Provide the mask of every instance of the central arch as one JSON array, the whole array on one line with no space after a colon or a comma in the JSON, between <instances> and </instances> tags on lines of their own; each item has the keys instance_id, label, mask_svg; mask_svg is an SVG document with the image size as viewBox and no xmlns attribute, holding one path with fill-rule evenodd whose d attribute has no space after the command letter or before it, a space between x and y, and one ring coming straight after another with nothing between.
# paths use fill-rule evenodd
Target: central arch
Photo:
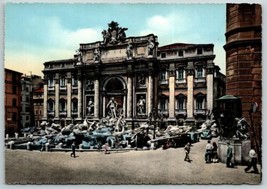
<instances>
[{"instance_id":1,"label":"central arch","mask_svg":"<svg viewBox=\"0 0 267 189\"><path fill-rule=\"evenodd\" d=\"M110 114L110 112L107 106L112 97L113 97L117 104L117 110L118 112L122 112L125 117L126 103L126 96L127 86L125 81L122 77L118 76L111 76L113 77L109 77L104 80L102 88L103 94L102 92L103 112L103 117L105 117Z\"/></svg>"}]
</instances>

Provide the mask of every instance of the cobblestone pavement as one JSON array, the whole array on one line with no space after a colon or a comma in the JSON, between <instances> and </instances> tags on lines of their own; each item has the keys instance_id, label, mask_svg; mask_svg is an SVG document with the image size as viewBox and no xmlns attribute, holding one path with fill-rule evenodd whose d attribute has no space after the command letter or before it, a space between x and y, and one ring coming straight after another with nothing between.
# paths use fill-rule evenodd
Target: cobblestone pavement
<instances>
[{"instance_id":1,"label":"cobblestone pavement","mask_svg":"<svg viewBox=\"0 0 267 189\"><path fill-rule=\"evenodd\" d=\"M183 148L172 148L165 150L159 149L155 150L125 151L111 152L111 154L104 154L104 152L77 152L78 158L70 158L70 152L43 152L35 151L13 150L8 149L4 151L6 156L5 168L6 184L261 184L261 174L247 173L244 172L244 166L237 166L234 168L226 168L225 164L219 163L206 164L204 161L204 152L206 141L201 141L192 145L190 157L193 161L190 163L184 161L184 153Z\"/></svg>"}]
</instances>

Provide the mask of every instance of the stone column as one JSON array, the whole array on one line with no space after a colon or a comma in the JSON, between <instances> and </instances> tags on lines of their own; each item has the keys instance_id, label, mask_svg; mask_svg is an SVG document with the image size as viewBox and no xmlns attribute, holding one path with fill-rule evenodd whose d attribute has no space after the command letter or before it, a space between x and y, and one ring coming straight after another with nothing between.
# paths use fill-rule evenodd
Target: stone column
<instances>
[{"instance_id":1,"label":"stone column","mask_svg":"<svg viewBox=\"0 0 267 189\"><path fill-rule=\"evenodd\" d=\"M81 75L78 80L78 119L81 119L82 117L82 83L81 78L82 80Z\"/></svg>"},{"instance_id":2,"label":"stone column","mask_svg":"<svg viewBox=\"0 0 267 189\"><path fill-rule=\"evenodd\" d=\"M210 111L213 109L214 95L214 89L213 91L214 85L214 74L213 76L214 71L214 67L213 63L207 66L207 74L206 78L207 82L207 110L211 110Z\"/></svg>"},{"instance_id":3,"label":"stone column","mask_svg":"<svg viewBox=\"0 0 267 189\"><path fill-rule=\"evenodd\" d=\"M152 112L153 104L153 78L152 73L149 73L148 81L148 85L147 94L148 94L147 97L148 97L147 102L148 103L147 106L147 114L151 113Z\"/></svg>"},{"instance_id":4,"label":"stone column","mask_svg":"<svg viewBox=\"0 0 267 189\"><path fill-rule=\"evenodd\" d=\"M44 88L44 92L43 107L43 120L47 120L47 106L48 94L48 90L47 81L45 81Z\"/></svg>"},{"instance_id":5,"label":"stone column","mask_svg":"<svg viewBox=\"0 0 267 189\"><path fill-rule=\"evenodd\" d=\"M194 79L194 73L193 62L189 62L189 64L187 70L187 86L188 90L187 99L187 119L193 119L194 115L193 116L194 106L194 99L193 95Z\"/></svg>"},{"instance_id":6,"label":"stone column","mask_svg":"<svg viewBox=\"0 0 267 189\"><path fill-rule=\"evenodd\" d=\"M58 76L55 80L55 119L59 119L59 81Z\"/></svg>"},{"instance_id":7,"label":"stone column","mask_svg":"<svg viewBox=\"0 0 267 189\"><path fill-rule=\"evenodd\" d=\"M70 119L71 119L71 111L72 113L71 104L71 78L67 78L67 118Z\"/></svg>"},{"instance_id":8,"label":"stone column","mask_svg":"<svg viewBox=\"0 0 267 189\"><path fill-rule=\"evenodd\" d=\"M127 118L133 117L132 116L132 95L133 97L132 92L133 92L132 89L132 80L131 76L128 76L127 81Z\"/></svg>"},{"instance_id":9,"label":"stone column","mask_svg":"<svg viewBox=\"0 0 267 189\"><path fill-rule=\"evenodd\" d=\"M96 80L95 78L94 85L94 89L95 93L94 98L94 116L95 118L99 118L99 89L100 91L99 86L99 82L98 77Z\"/></svg>"},{"instance_id":10,"label":"stone column","mask_svg":"<svg viewBox=\"0 0 267 189\"><path fill-rule=\"evenodd\" d=\"M171 120L174 120L175 122L175 72L174 68L170 68L169 75L168 73L169 77L169 118L167 119ZM170 66L172 66L171 64Z\"/></svg>"}]
</instances>

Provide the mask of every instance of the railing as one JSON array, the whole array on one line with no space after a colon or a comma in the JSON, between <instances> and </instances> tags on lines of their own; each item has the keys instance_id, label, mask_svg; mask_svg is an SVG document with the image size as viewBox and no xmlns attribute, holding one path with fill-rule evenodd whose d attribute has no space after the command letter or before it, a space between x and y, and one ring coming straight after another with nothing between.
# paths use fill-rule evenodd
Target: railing
<instances>
[{"instance_id":1,"label":"railing","mask_svg":"<svg viewBox=\"0 0 267 189\"><path fill-rule=\"evenodd\" d=\"M59 112L59 115L62 116L66 116L67 115L67 111L65 110L63 110Z\"/></svg>"},{"instance_id":2,"label":"railing","mask_svg":"<svg viewBox=\"0 0 267 189\"><path fill-rule=\"evenodd\" d=\"M55 89L55 87L53 86L48 86L48 91L56 90Z\"/></svg>"},{"instance_id":3,"label":"railing","mask_svg":"<svg viewBox=\"0 0 267 189\"><path fill-rule=\"evenodd\" d=\"M53 116L55 115L55 111L52 111L48 110L47 113L48 115Z\"/></svg>"},{"instance_id":4,"label":"railing","mask_svg":"<svg viewBox=\"0 0 267 189\"><path fill-rule=\"evenodd\" d=\"M159 83L162 84L168 84L168 80L160 80Z\"/></svg>"},{"instance_id":5,"label":"railing","mask_svg":"<svg viewBox=\"0 0 267 189\"><path fill-rule=\"evenodd\" d=\"M198 114L205 115L206 114L206 110L204 109L196 109L195 111L194 109L194 114L197 115Z\"/></svg>"},{"instance_id":6,"label":"railing","mask_svg":"<svg viewBox=\"0 0 267 189\"><path fill-rule=\"evenodd\" d=\"M176 83L186 83L186 79L176 79Z\"/></svg>"},{"instance_id":7,"label":"railing","mask_svg":"<svg viewBox=\"0 0 267 189\"><path fill-rule=\"evenodd\" d=\"M182 110L176 109L175 112L176 115L184 115L185 117L186 113L186 110L184 109Z\"/></svg>"}]
</instances>

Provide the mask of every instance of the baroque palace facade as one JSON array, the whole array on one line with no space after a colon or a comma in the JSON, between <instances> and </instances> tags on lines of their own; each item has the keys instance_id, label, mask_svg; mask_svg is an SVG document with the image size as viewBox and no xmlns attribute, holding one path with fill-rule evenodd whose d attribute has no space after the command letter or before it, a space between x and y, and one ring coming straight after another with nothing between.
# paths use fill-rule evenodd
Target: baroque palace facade
<instances>
[{"instance_id":1,"label":"baroque palace facade","mask_svg":"<svg viewBox=\"0 0 267 189\"><path fill-rule=\"evenodd\" d=\"M43 120L50 120L56 123L65 124L80 122L86 118L89 120L98 120L104 117L123 115L128 124L133 124L150 120L161 120L162 123L175 124L186 122L194 123L203 122L208 114L216 104L216 99L225 94L225 76L220 72L220 68L214 64L213 44L187 44L179 43L158 47L158 40L157 36L150 34L146 36L134 37L126 37L125 32L127 28L118 27L118 23L111 21L107 30L103 30L103 41L99 41L92 43L81 44L78 53L71 59L44 62L44 113Z\"/></svg>"}]
</instances>

